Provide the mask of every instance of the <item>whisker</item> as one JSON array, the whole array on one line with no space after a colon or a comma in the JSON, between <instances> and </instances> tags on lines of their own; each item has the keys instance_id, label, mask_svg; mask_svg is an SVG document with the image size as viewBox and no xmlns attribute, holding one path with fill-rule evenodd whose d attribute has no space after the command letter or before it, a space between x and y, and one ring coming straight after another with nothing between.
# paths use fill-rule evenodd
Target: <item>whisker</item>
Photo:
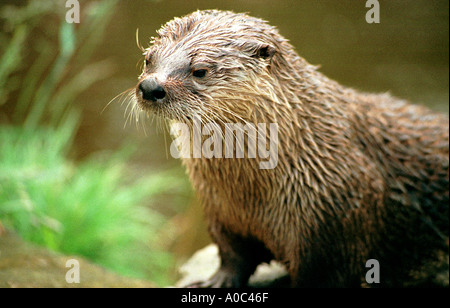
<instances>
[{"instance_id":1,"label":"whisker","mask_svg":"<svg viewBox=\"0 0 450 308\"><path fill-rule=\"evenodd\" d=\"M139 28L137 28L136 31L136 42L137 46L141 51L143 53L145 52L145 48L140 44L139 39Z\"/></svg>"},{"instance_id":2,"label":"whisker","mask_svg":"<svg viewBox=\"0 0 450 308\"><path fill-rule=\"evenodd\" d=\"M134 87L130 88L120 93L110 100L102 110L100 113L100 114L104 114L103 113L110 104L119 97L123 96L123 95L131 93L134 89Z\"/></svg>"}]
</instances>

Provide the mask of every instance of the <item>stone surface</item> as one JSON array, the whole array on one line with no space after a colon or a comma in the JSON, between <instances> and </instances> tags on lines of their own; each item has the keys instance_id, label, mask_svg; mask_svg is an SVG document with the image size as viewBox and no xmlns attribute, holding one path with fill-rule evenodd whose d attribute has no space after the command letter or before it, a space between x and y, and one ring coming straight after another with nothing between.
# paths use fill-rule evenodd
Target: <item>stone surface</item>
<instances>
[{"instance_id":1,"label":"stone surface","mask_svg":"<svg viewBox=\"0 0 450 308\"><path fill-rule=\"evenodd\" d=\"M112 273L77 256L67 256L52 252L40 247L24 242L21 238L16 235L0 229L0 288L32 288L36 287L47 288L75 288L80 287L87 288L118 287L143 288L154 287L154 284L147 281L133 279L125 277ZM66 267L66 262L71 259L75 259L79 262L80 276L80 283L66 283L66 274L72 267Z\"/></svg>"},{"instance_id":2,"label":"stone surface","mask_svg":"<svg viewBox=\"0 0 450 308\"><path fill-rule=\"evenodd\" d=\"M217 245L211 244L198 251L184 264L180 267L179 271L182 278L177 282L176 287L182 287L192 283L208 279L219 267L220 262ZM289 287L289 280L285 268L280 264L274 261L269 264L260 264L253 275L249 278L249 287Z\"/></svg>"}]
</instances>

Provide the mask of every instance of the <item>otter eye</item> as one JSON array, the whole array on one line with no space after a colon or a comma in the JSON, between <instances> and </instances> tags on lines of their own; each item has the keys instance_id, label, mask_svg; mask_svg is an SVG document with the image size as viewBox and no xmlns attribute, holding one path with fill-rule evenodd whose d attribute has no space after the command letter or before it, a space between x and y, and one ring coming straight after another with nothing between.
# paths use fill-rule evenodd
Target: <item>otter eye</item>
<instances>
[{"instance_id":1,"label":"otter eye","mask_svg":"<svg viewBox=\"0 0 450 308\"><path fill-rule=\"evenodd\" d=\"M198 70L194 70L192 74L193 74L193 76L197 78L201 78L205 77L207 73L207 69L196 69Z\"/></svg>"}]
</instances>

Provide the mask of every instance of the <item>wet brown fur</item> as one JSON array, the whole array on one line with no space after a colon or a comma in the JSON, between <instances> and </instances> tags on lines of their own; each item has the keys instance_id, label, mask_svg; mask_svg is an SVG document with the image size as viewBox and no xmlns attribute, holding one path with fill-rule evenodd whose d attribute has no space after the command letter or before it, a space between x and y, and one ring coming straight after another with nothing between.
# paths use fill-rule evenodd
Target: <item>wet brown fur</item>
<instances>
[{"instance_id":1,"label":"wet brown fur","mask_svg":"<svg viewBox=\"0 0 450 308\"><path fill-rule=\"evenodd\" d=\"M176 18L165 25L145 53L147 64L139 81L155 75L168 92L163 104L146 102L136 89L137 105L142 109L175 121L187 123L196 115L201 115L204 122L213 122L222 127L224 123L277 123L279 130L278 165L272 170L258 169L259 159L183 159L191 181L202 201L210 234L219 247L222 262L220 270L203 286L243 286L259 263L275 259L285 264L294 286L365 286L366 260L378 259L381 270L381 283L374 286L405 286L448 285L449 187L449 118L384 94L378 95L363 93L342 86L324 76L297 54L287 40L263 20L246 15L219 11L198 11L182 18ZM192 76L192 71L200 67L208 68L207 76L199 80ZM442 271L447 272L444 282L436 280Z\"/></svg>"}]
</instances>

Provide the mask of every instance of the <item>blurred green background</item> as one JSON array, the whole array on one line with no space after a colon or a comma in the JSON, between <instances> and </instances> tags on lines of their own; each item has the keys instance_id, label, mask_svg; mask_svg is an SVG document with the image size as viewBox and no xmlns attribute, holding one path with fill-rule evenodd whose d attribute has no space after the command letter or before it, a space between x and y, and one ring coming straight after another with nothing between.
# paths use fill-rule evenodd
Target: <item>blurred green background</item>
<instances>
[{"instance_id":1,"label":"blurred green background","mask_svg":"<svg viewBox=\"0 0 450 308\"><path fill-rule=\"evenodd\" d=\"M81 24L65 23L66 8L64 0L0 1L0 221L6 228L16 230L23 238L60 252L80 255L121 274L151 280L162 286L174 283L176 266L209 241L199 204L179 162L168 155L169 137L153 120L137 125L126 121L126 104L117 95L135 86L143 58L136 44L136 31L139 27L139 43L145 47L160 26L174 17L187 14L197 9L217 8L244 12L269 20L295 46L299 54L313 64L320 65L323 73L345 85L369 92L387 92L444 113L449 111L449 26L449 2L445 0L380 0L381 24L367 24L365 20L366 9L364 0L288 0L205 1L163 0L81 1Z\"/></svg>"}]
</instances>

